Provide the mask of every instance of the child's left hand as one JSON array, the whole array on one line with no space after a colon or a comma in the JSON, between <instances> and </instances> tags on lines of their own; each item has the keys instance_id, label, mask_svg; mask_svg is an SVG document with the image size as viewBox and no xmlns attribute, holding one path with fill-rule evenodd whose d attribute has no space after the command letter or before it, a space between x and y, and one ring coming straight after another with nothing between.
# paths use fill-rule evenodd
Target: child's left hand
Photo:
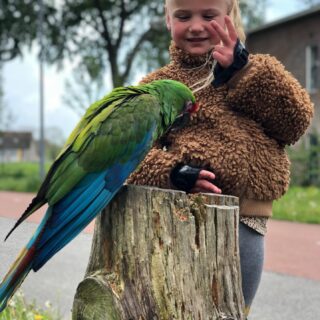
<instances>
[{"instance_id":1,"label":"child's left hand","mask_svg":"<svg viewBox=\"0 0 320 320\"><path fill-rule=\"evenodd\" d=\"M225 22L227 30L224 30L217 22L213 20L210 24L212 28L211 31L213 37L220 40L220 44L215 45L213 52L213 57L223 68L227 68L233 63L234 59L234 51L237 41L238 37L234 26L229 16L225 16Z\"/></svg>"}]
</instances>

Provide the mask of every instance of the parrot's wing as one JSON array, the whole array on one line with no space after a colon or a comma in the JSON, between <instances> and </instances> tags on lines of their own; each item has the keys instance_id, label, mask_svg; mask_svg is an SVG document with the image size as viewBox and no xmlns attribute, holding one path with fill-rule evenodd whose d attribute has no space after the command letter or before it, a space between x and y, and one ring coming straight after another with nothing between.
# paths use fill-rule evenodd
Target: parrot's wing
<instances>
[{"instance_id":1,"label":"parrot's wing","mask_svg":"<svg viewBox=\"0 0 320 320\"><path fill-rule=\"evenodd\" d=\"M137 97L129 102L127 108L121 108L110 117L110 121L102 123L94 139L86 147L85 152L81 153L80 146L78 162L87 172L83 179L62 198L50 207L51 215L37 244L37 254L33 263L33 270L37 271L58 251L82 231L85 226L105 207L121 187L127 178L135 169L150 148L153 141L159 115L160 107L158 101L151 96L146 95ZM112 149L111 154L102 151ZM99 172L93 169L99 167ZM65 172L60 178L64 179ZM74 143L75 149L78 144Z\"/></svg>"},{"instance_id":2,"label":"parrot's wing","mask_svg":"<svg viewBox=\"0 0 320 320\"><path fill-rule=\"evenodd\" d=\"M17 222L6 238L29 216L42 205L47 202L51 206L63 199L64 205L73 203L80 194L85 197L87 189L94 186L95 182L102 178L99 174L105 174L105 180L110 169L119 171L119 167L113 167L117 164L125 164L133 161L136 165L141 161L141 157L148 151L154 138L155 128L160 115L160 105L158 99L149 94L139 94L120 99L120 104L117 100L110 104L85 123L83 122L81 129L78 133L74 135L73 140L58 157L52 166L36 197ZM122 176L126 176L122 183L134 169L131 164L126 170L132 170L128 172L116 172ZM109 184L112 189L112 178L110 181L104 180L99 182Z\"/></svg>"},{"instance_id":3,"label":"parrot's wing","mask_svg":"<svg viewBox=\"0 0 320 320\"><path fill-rule=\"evenodd\" d=\"M122 102L129 98L129 99L142 94L148 93L141 88L130 86L126 87L120 87L115 89L109 94L104 97L100 100L94 103L88 108L86 112L70 135L65 144L60 156L66 148L71 145L80 133L95 117L99 115L101 111L108 108L111 113L115 106L121 105Z\"/></svg>"},{"instance_id":4,"label":"parrot's wing","mask_svg":"<svg viewBox=\"0 0 320 320\"><path fill-rule=\"evenodd\" d=\"M67 156L70 151L72 154L72 145L79 135L90 123L93 119L99 115L102 110L108 110L106 116L112 113L115 108L123 103L129 96L133 97L142 93L142 90L136 89L133 87L120 87L115 89L109 94L92 104L88 109L77 125L71 133L61 151L52 165L36 196L32 201L19 220L23 219L17 222L17 226L30 215L44 205L48 200L46 196L47 186L50 183L52 176L61 165L61 164L66 165L66 163L75 161L75 157L71 155ZM8 237L13 230L12 230L6 238ZM62 159L66 159L63 162Z\"/></svg>"}]
</instances>

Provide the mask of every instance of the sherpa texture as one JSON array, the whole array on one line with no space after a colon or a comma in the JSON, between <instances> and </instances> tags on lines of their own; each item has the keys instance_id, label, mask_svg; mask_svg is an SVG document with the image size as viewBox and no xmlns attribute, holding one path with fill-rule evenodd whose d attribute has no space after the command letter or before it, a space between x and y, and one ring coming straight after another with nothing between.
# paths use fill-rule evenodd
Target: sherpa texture
<instances>
[{"instance_id":1,"label":"sherpa texture","mask_svg":"<svg viewBox=\"0 0 320 320\"><path fill-rule=\"evenodd\" d=\"M248 65L236 74L227 84L216 89L212 85L197 93L196 98L200 105L200 110L192 119L190 125L177 132L172 132L152 149L137 170L130 176L128 183L166 188L173 188L169 176L172 168L181 163L197 166L213 171L216 176L215 183L224 193L247 199L264 200L272 200L280 198L287 190L289 182L289 162L284 147L297 141L305 131L310 123L313 113L313 106L307 93L290 73L286 71L281 63L270 55L250 55ZM207 60L206 56L192 57L172 44L170 49L171 61L168 65L148 75L142 82L147 83L157 79L174 79L191 86L208 75L210 63L203 67L203 63Z\"/></svg>"}]
</instances>

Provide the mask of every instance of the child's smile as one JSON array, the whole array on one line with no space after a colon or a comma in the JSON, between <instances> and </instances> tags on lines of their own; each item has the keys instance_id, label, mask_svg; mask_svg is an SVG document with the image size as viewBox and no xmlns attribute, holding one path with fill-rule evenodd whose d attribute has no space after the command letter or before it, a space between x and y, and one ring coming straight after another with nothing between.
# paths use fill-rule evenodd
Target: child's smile
<instances>
[{"instance_id":1,"label":"child's smile","mask_svg":"<svg viewBox=\"0 0 320 320\"><path fill-rule=\"evenodd\" d=\"M199 37L194 37L190 38L187 38L187 41L194 43L195 43L206 41L210 39L207 37L201 37L203 38Z\"/></svg>"}]
</instances>

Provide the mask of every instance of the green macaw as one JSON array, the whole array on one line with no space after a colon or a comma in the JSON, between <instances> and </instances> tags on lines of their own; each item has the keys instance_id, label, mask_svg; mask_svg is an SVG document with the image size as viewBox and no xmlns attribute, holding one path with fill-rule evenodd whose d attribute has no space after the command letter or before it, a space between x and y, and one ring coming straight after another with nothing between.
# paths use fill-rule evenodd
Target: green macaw
<instances>
[{"instance_id":1,"label":"green macaw","mask_svg":"<svg viewBox=\"0 0 320 320\"><path fill-rule=\"evenodd\" d=\"M181 83L173 80L158 80L149 84L143 85L116 88L107 96L91 105L71 134L61 152L52 165L36 196L9 233L6 238L29 216L42 206L48 202L48 209L38 228L5 277L0 286L0 313L6 306L8 301L26 277L30 270L37 271L56 253L68 243L88 225L110 201L121 187L127 178L143 159L156 140L173 126L180 124L193 112L197 111L197 105L191 90Z\"/></svg>"}]
</instances>

